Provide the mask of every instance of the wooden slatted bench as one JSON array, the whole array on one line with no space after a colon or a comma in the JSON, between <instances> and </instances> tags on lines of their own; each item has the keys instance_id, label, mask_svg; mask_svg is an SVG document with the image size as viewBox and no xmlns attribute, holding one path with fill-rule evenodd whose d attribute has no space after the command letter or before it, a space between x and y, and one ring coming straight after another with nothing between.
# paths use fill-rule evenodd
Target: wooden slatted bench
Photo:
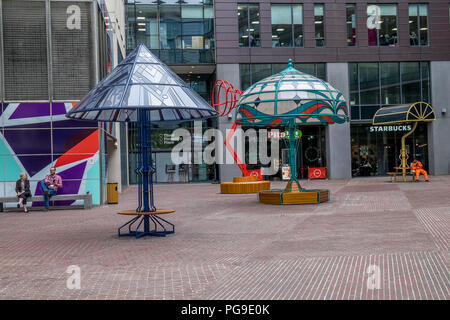
<instances>
[{"instance_id":1,"label":"wooden slatted bench","mask_svg":"<svg viewBox=\"0 0 450 320\"><path fill-rule=\"evenodd\" d=\"M55 206L51 206L52 209L92 209L92 194L65 194L61 195L55 195L50 198L50 206L53 201L83 200L83 205ZM15 211L19 210L16 206L10 207L6 207L2 204L7 203L18 203L18 198L15 196L11 197L0 197L0 212L9 211ZM28 198L27 199L27 203L34 202L44 202L44 196L33 196ZM28 211L44 210L44 206L38 207L28 206Z\"/></svg>"},{"instance_id":2,"label":"wooden slatted bench","mask_svg":"<svg viewBox=\"0 0 450 320\"><path fill-rule=\"evenodd\" d=\"M221 194L238 194L257 193L263 190L270 190L270 181L258 181L256 177L252 176L247 176L243 177L234 177L232 182L221 182Z\"/></svg>"}]
</instances>

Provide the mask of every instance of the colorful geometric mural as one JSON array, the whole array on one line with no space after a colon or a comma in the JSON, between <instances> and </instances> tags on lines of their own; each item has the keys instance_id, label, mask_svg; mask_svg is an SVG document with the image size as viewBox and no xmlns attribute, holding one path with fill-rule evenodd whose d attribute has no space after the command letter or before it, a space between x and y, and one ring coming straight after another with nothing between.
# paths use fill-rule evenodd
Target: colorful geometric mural
<instances>
[{"instance_id":1,"label":"colorful geometric mural","mask_svg":"<svg viewBox=\"0 0 450 320\"><path fill-rule=\"evenodd\" d=\"M25 172L29 177L31 190L33 195L43 195L39 183L49 172L50 167L55 166L58 174L63 178L63 188L57 193L62 194L83 194L87 192L92 194L94 204L100 204L100 194L99 131L97 122L91 122L68 120L64 115L77 103L11 103L0 105L0 196L15 196L15 183L21 172ZM75 202L59 201L66 205ZM41 203L33 203L33 205L41 205Z\"/></svg>"}]
</instances>

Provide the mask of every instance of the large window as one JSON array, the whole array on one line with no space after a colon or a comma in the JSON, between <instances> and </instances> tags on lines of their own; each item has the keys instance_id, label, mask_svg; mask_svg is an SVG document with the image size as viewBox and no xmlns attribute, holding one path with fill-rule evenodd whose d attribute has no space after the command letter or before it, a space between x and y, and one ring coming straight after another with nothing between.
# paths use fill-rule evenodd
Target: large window
<instances>
[{"instance_id":1,"label":"large window","mask_svg":"<svg viewBox=\"0 0 450 320\"><path fill-rule=\"evenodd\" d=\"M367 8L367 13L368 17L367 21L368 33L368 46L398 46L397 35L397 4L369 4Z\"/></svg>"},{"instance_id":2,"label":"large window","mask_svg":"<svg viewBox=\"0 0 450 320\"><path fill-rule=\"evenodd\" d=\"M166 63L214 63L214 38L214 12L213 7L208 0L189 0L185 1L181 4L176 0L166 0L161 5L154 4L154 1L149 1L145 0L135 4L131 4L127 5L127 21L128 25L127 38L127 49L132 51L140 42L145 44Z\"/></svg>"},{"instance_id":3,"label":"large window","mask_svg":"<svg viewBox=\"0 0 450 320\"><path fill-rule=\"evenodd\" d=\"M409 4L409 27L410 45L413 46L428 45L428 4Z\"/></svg>"},{"instance_id":4,"label":"large window","mask_svg":"<svg viewBox=\"0 0 450 320\"><path fill-rule=\"evenodd\" d=\"M259 4L238 4L238 17L239 39L239 47L260 47L259 16Z\"/></svg>"},{"instance_id":5,"label":"large window","mask_svg":"<svg viewBox=\"0 0 450 320\"><path fill-rule=\"evenodd\" d=\"M245 90L253 84L263 79L281 71L287 68L287 64L240 64L240 76L241 90ZM315 76L320 79L326 80L326 63L297 63L294 67L298 70L311 75Z\"/></svg>"},{"instance_id":6,"label":"large window","mask_svg":"<svg viewBox=\"0 0 450 320\"><path fill-rule=\"evenodd\" d=\"M431 103L430 98L430 71L428 62L373 62L369 63L349 63L350 89L350 96L351 116L352 120L371 120L374 114L380 107L385 106L410 103L421 101Z\"/></svg>"},{"instance_id":7,"label":"large window","mask_svg":"<svg viewBox=\"0 0 450 320\"><path fill-rule=\"evenodd\" d=\"M303 26L302 5L296 5L272 5L271 8L272 40L272 47L299 47L303 46Z\"/></svg>"},{"instance_id":8,"label":"large window","mask_svg":"<svg viewBox=\"0 0 450 320\"><path fill-rule=\"evenodd\" d=\"M347 37L347 46L355 46L356 44L356 5L354 4L346 4L346 17Z\"/></svg>"},{"instance_id":9,"label":"large window","mask_svg":"<svg viewBox=\"0 0 450 320\"><path fill-rule=\"evenodd\" d=\"M324 10L324 5L322 4L315 4L314 7L314 17L315 31L315 35L316 47L324 47L325 45L325 31Z\"/></svg>"}]
</instances>

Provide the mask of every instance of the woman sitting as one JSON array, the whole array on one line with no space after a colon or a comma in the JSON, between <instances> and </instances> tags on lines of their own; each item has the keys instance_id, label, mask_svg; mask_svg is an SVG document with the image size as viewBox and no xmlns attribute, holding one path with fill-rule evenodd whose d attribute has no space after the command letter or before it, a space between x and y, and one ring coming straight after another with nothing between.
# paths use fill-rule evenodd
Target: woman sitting
<instances>
[{"instance_id":1,"label":"woman sitting","mask_svg":"<svg viewBox=\"0 0 450 320\"><path fill-rule=\"evenodd\" d=\"M15 190L19 199L19 201L16 208L20 208L20 205L23 204L24 212L28 214L27 203L27 198L31 196L30 188L30 184L26 174L25 173L21 173L20 175L20 179L16 181L16 186Z\"/></svg>"}]
</instances>

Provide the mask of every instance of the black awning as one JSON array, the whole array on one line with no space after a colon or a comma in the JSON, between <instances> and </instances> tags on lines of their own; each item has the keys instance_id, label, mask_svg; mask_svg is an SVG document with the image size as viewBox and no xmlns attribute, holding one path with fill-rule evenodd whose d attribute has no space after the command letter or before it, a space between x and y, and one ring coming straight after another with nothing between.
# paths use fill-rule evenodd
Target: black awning
<instances>
[{"instance_id":1,"label":"black awning","mask_svg":"<svg viewBox=\"0 0 450 320\"><path fill-rule=\"evenodd\" d=\"M409 122L427 122L431 121L436 120L436 115L434 109L428 103L422 102L415 102L417 103L401 105L380 108L375 114L372 121L373 125L395 124Z\"/></svg>"}]
</instances>

